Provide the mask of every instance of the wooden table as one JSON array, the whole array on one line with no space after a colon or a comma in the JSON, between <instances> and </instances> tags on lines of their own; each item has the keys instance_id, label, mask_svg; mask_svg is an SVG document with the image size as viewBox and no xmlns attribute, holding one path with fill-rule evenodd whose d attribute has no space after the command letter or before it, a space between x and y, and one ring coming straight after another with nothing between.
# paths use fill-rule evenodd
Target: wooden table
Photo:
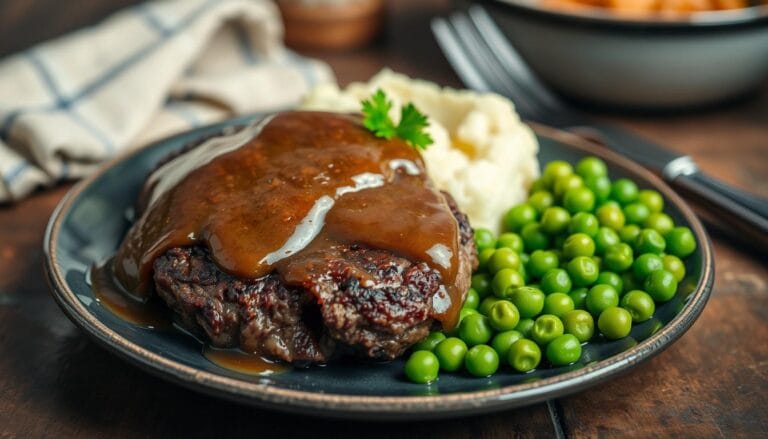
<instances>
[{"instance_id":1,"label":"wooden table","mask_svg":"<svg viewBox=\"0 0 768 439\"><path fill-rule=\"evenodd\" d=\"M462 437L551 436L559 431L567 436L750 437L765 436L768 428L768 275L765 256L750 252L713 233L716 256L716 282L712 297L701 318L685 336L666 351L622 377L595 388L546 404L480 417L420 423L375 425L304 418L257 410L194 393L148 375L99 348L70 323L51 298L42 271L42 237L48 217L69 186L42 192L16 205L0 207L0 437L73 437L202 436L299 437L327 432L338 437ZM708 112L675 116L611 119L694 156L706 172L768 196L768 87L752 99ZM342 83L368 78L384 66L451 86L460 85L428 32L428 19L451 8L447 0L398 0L389 3L389 22L384 40L370 49L341 54L316 54L331 63ZM38 41L93 22L131 0L6 0L0 4L0 55L22 49Z\"/></svg>"}]
</instances>

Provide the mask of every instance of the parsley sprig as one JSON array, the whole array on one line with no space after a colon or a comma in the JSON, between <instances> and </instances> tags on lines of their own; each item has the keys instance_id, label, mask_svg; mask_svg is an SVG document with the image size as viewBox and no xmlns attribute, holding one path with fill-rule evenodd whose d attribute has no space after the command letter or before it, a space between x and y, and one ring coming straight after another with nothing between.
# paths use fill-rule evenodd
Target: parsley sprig
<instances>
[{"instance_id":1,"label":"parsley sprig","mask_svg":"<svg viewBox=\"0 0 768 439\"><path fill-rule=\"evenodd\" d=\"M425 130L429 123L427 117L419 111L413 104L409 103L401 108L401 116L399 124L395 125L389 115L393 105L383 90L379 89L370 98L362 101L362 109L364 116L363 125L376 136L381 138L390 139L397 136L416 149L424 150L428 146L435 142Z\"/></svg>"}]
</instances>

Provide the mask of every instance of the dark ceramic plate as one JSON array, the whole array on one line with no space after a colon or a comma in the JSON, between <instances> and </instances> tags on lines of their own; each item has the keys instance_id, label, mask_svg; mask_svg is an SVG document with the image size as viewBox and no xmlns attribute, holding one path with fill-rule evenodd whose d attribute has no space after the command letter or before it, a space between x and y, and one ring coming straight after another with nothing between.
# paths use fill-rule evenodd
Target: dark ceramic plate
<instances>
[{"instance_id":1,"label":"dark ceramic plate","mask_svg":"<svg viewBox=\"0 0 768 439\"><path fill-rule=\"evenodd\" d=\"M248 119L239 119L199 129L162 141L114 161L72 189L53 214L45 238L46 266L55 299L70 318L103 346L152 373L198 391L267 408L324 416L387 419L437 418L500 410L526 405L578 391L620 374L661 351L682 335L700 314L708 298L713 280L713 263L710 242L701 224L682 200L659 179L630 161L564 133L541 127L536 128L540 145L540 162L561 159L573 162L588 154L600 156L608 163L612 178L631 177L641 186L661 190L667 201L667 211L676 221L692 228L700 245L688 262L689 279L681 283L681 291L673 300L659 307L654 318L634 327L629 337L616 341L596 341L587 345L579 362L571 366L519 374L504 369L491 378L479 379L463 375L445 374L432 386L413 384L403 378L403 359L386 364L341 363L265 376L244 375L215 365L202 355L202 345L192 338L175 331L155 331L142 328L119 318L95 299L89 280L89 267L107 260L113 254L129 225L126 217L147 174L161 158L195 140Z\"/></svg>"}]
</instances>

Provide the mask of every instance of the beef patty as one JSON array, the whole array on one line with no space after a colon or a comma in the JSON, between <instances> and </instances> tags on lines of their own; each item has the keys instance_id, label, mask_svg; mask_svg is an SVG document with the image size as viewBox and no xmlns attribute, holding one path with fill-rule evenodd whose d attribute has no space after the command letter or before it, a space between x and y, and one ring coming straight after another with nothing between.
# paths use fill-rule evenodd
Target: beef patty
<instances>
[{"instance_id":1,"label":"beef patty","mask_svg":"<svg viewBox=\"0 0 768 439\"><path fill-rule=\"evenodd\" d=\"M433 296L444 288L440 273L422 262L414 262L387 251L352 245L335 248L333 253L320 255L324 270L321 275L308 277L300 287L287 286L275 273L258 279L239 279L219 270L205 247L172 248L154 261L154 284L158 294L178 316L180 322L189 330L208 339L212 345L219 347L239 347L246 351L296 364L322 363L328 361L335 353L350 350L362 356L377 359L394 359L440 324L431 315ZM451 195L444 194L460 227L461 256L473 269L477 264L472 230L465 215L459 211ZM455 284L468 287L470 272L460 274Z\"/></svg>"}]
</instances>

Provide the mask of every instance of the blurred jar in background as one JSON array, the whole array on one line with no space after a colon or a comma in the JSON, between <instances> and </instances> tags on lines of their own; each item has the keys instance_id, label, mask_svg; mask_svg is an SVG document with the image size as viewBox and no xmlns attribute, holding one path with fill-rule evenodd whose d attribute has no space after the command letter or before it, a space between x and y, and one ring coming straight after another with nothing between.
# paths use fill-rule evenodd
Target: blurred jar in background
<instances>
[{"instance_id":1,"label":"blurred jar in background","mask_svg":"<svg viewBox=\"0 0 768 439\"><path fill-rule=\"evenodd\" d=\"M299 49L322 49L343 50L361 47L371 42L381 31L385 14L385 0L277 0L285 25L285 37L287 45Z\"/></svg>"}]
</instances>

